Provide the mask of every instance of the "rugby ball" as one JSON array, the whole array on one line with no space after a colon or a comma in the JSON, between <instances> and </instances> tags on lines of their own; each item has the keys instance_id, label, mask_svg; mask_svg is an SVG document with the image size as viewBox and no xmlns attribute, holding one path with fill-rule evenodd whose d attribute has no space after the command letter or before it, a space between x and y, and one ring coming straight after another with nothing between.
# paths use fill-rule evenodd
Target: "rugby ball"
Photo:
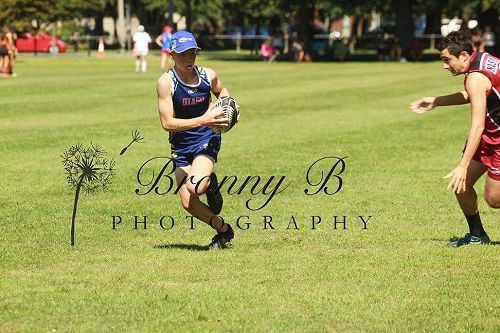
<instances>
[{"instance_id":1,"label":"rugby ball","mask_svg":"<svg viewBox=\"0 0 500 333\"><path fill-rule=\"evenodd\" d=\"M222 118L227 118L229 121L228 126L212 126L212 129L217 133L224 133L229 131L237 122L239 111L238 107L235 101L232 97L228 96L224 96L217 99L211 110L212 112L216 112L222 109L223 113Z\"/></svg>"}]
</instances>

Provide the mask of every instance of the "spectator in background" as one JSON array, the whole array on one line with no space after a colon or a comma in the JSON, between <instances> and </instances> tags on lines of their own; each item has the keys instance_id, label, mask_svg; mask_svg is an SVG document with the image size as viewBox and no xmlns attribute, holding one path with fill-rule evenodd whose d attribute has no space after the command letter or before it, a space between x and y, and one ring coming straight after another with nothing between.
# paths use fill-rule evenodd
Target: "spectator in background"
<instances>
[{"instance_id":1,"label":"spectator in background","mask_svg":"<svg viewBox=\"0 0 500 333\"><path fill-rule=\"evenodd\" d=\"M377 51L378 59L381 61L386 61L390 59L391 48L387 36L383 36L385 37L379 39L379 41L377 45Z\"/></svg>"},{"instance_id":2,"label":"spectator in background","mask_svg":"<svg viewBox=\"0 0 500 333\"><path fill-rule=\"evenodd\" d=\"M0 33L0 71L3 77L7 77L7 71L9 64L9 63L8 40L6 35L4 32L4 28Z\"/></svg>"},{"instance_id":3,"label":"spectator in background","mask_svg":"<svg viewBox=\"0 0 500 333\"><path fill-rule=\"evenodd\" d=\"M340 61L341 62L345 61L347 57L349 54L349 50L346 39L335 39L332 46L334 60Z\"/></svg>"},{"instance_id":4,"label":"spectator in background","mask_svg":"<svg viewBox=\"0 0 500 333\"><path fill-rule=\"evenodd\" d=\"M273 36L272 41L273 48L279 52L280 54L283 53L284 47L283 34L280 32L279 32Z\"/></svg>"},{"instance_id":5,"label":"spectator in background","mask_svg":"<svg viewBox=\"0 0 500 333\"><path fill-rule=\"evenodd\" d=\"M411 44L410 52L413 61L421 61L423 56L423 48L419 41L415 38L414 38Z\"/></svg>"},{"instance_id":6,"label":"spectator in background","mask_svg":"<svg viewBox=\"0 0 500 333\"><path fill-rule=\"evenodd\" d=\"M272 42L272 38L268 38L262 43L261 48L261 53L265 61L270 62L274 61L279 54L279 51L274 48Z\"/></svg>"},{"instance_id":7,"label":"spectator in background","mask_svg":"<svg viewBox=\"0 0 500 333\"><path fill-rule=\"evenodd\" d=\"M390 50L390 56L391 60L396 61L406 61L406 59L402 58L402 49L399 37L397 36L395 36L392 40Z\"/></svg>"},{"instance_id":8,"label":"spectator in background","mask_svg":"<svg viewBox=\"0 0 500 333\"><path fill-rule=\"evenodd\" d=\"M11 75L15 76L13 69L13 65L14 59L16 52L13 36L10 30L7 26L3 26L2 30L0 33L0 71L3 77L7 77Z\"/></svg>"},{"instance_id":9,"label":"spectator in background","mask_svg":"<svg viewBox=\"0 0 500 333\"><path fill-rule=\"evenodd\" d=\"M165 26L163 29L163 33L158 36L155 41L157 45L161 48L161 57L160 64L162 75L165 71L169 71L172 66L173 68L173 60L171 54L171 45L173 28L170 26ZM168 69L167 67L168 64Z\"/></svg>"},{"instance_id":10,"label":"spectator in background","mask_svg":"<svg viewBox=\"0 0 500 333\"><path fill-rule=\"evenodd\" d=\"M148 54L149 48L149 44L152 40L149 34L145 30L144 25L139 25L138 30L133 36L134 46L134 50L136 58L135 67L135 72L137 73L142 70L142 73L146 73L147 69L147 60L146 58Z\"/></svg>"},{"instance_id":11,"label":"spectator in background","mask_svg":"<svg viewBox=\"0 0 500 333\"><path fill-rule=\"evenodd\" d=\"M9 50L10 62L10 75L13 77L17 77L17 75L14 70L15 65L15 61L17 57L18 51L16 46L16 42L18 38L16 32L13 28L8 35L8 39L10 33L10 46Z\"/></svg>"},{"instance_id":12,"label":"spectator in background","mask_svg":"<svg viewBox=\"0 0 500 333\"><path fill-rule=\"evenodd\" d=\"M479 29L477 29L473 31L470 39L473 47L473 50L476 52L485 52L485 42L482 33L483 32Z\"/></svg>"},{"instance_id":13,"label":"spectator in background","mask_svg":"<svg viewBox=\"0 0 500 333\"><path fill-rule=\"evenodd\" d=\"M76 30L75 29L72 33L71 40L73 44L74 51L75 53L79 51L79 32Z\"/></svg>"},{"instance_id":14,"label":"spectator in background","mask_svg":"<svg viewBox=\"0 0 500 333\"><path fill-rule=\"evenodd\" d=\"M499 55L494 53L496 53L495 46L495 33L492 31L490 26L487 26L484 33L483 38L485 42L485 51L491 54L497 55L498 56Z\"/></svg>"},{"instance_id":15,"label":"spectator in background","mask_svg":"<svg viewBox=\"0 0 500 333\"><path fill-rule=\"evenodd\" d=\"M292 46L292 50L295 62L302 62L304 58L304 50L302 45L299 40L297 36L296 35L293 39Z\"/></svg>"}]
</instances>

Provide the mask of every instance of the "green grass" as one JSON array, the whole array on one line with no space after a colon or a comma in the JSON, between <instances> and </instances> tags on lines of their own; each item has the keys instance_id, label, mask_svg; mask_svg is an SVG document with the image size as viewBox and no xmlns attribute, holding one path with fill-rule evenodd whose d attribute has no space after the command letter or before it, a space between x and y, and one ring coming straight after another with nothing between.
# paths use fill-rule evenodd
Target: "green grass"
<instances>
[{"instance_id":1,"label":"green grass","mask_svg":"<svg viewBox=\"0 0 500 333\"><path fill-rule=\"evenodd\" d=\"M263 202L263 195L226 196L222 216L231 224L240 215L250 216L251 228L237 231L231 250L215 252L188 250L208 243L214 232L200 221L190 230L178 198L174 194L136 196L136 171L150 157L168 154L167 134L160 128L155 88L159 58L151 58L147 75L133 74L133 58L81 58L19 57L16 78L0 80L1 191L0 196L0 332L104 331L159 332L313 332L500 331L499 246L482 246L451 249L445 246L449 238L466 232L466 224L452 194L446 191L447 182L441 178L457 165L469 125L468 106L451 107L420 116L409 113L408 104L420 96L442 94L460 89L463 81L444 72L439 63L331 63L309 64L220 61L201 56L198 63L213 67L242 108L241 122L224 137L217 168L219 176L234 175L286 176L291 185L260 211L252 212L244 207L248 198ZM93 196L81 195L76 223L76 248L68 245L74 192L67 186L60 156L70 145L100 143L117 162L117 175L106 193ZM337 195L304 195L306 169L317 159L327 156L348 156L343 188ZM485 226L494 242L500 240L499 214L480 200L480 208ZM124 156L117 156L136 128L146 137L146 143L132 145ZM162 215L171 215L177 220L173 230L162 230L158 222ZM134 230L133 215L148 215L148 230ZM333 215L347 215L347 230L332 229ZM272 216L275 230L263 230L264 215ZM123 221L115 231L111 227L111 215L122 215ZM311 215L320 215L324 221L311 231ZM373 216L364 231L358 215ZM293 214L300 230L286 230ZM477 185L482 196L484 180Z\"/></svg>"}]
</instances>

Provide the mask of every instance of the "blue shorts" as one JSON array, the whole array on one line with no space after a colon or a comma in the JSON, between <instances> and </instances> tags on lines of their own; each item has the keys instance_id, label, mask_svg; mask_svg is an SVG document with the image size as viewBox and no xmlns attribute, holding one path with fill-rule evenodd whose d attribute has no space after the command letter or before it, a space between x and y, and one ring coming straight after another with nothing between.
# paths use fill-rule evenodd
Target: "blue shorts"
<instances>
[{"instance_id":1,"label":"blue shorts","mask_svg":"<svg viewBox=\"0 0 500 333\"><path fill-rule=\"evenodd\" d=\"M217 156L220 149L221 144L221 140L220 136L211 136L208 140L195 145L190 146L185 148L180 148L172 147L171 157L174 161L176 167L183 167L191 165L194 159L198 155L206 155L213 158L214 162L217 162Z\"/></svg>"}]
</instances>

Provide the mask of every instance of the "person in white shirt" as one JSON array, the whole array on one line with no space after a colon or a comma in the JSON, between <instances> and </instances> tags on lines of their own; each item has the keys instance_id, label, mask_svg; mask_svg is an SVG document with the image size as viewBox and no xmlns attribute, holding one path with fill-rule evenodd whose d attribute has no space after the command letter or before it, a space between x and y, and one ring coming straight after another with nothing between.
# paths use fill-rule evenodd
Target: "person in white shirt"
<instances>
[{"instance_id":1,"label":"person in white shirt","mask_svg":"<svg viewBox=\"0 0 500 333\"><path fill-rule=\"evenodd\" d=\"M138 31L133 35L134 47L134 52L136 57L135 70L136 74L141 70L144 74L147 69L147 62L146 57L148 53L149 47L148 49L148 44L152 42L150 35L144 31L144 26L139 24Z\"/></svg>"}]
</instances>

